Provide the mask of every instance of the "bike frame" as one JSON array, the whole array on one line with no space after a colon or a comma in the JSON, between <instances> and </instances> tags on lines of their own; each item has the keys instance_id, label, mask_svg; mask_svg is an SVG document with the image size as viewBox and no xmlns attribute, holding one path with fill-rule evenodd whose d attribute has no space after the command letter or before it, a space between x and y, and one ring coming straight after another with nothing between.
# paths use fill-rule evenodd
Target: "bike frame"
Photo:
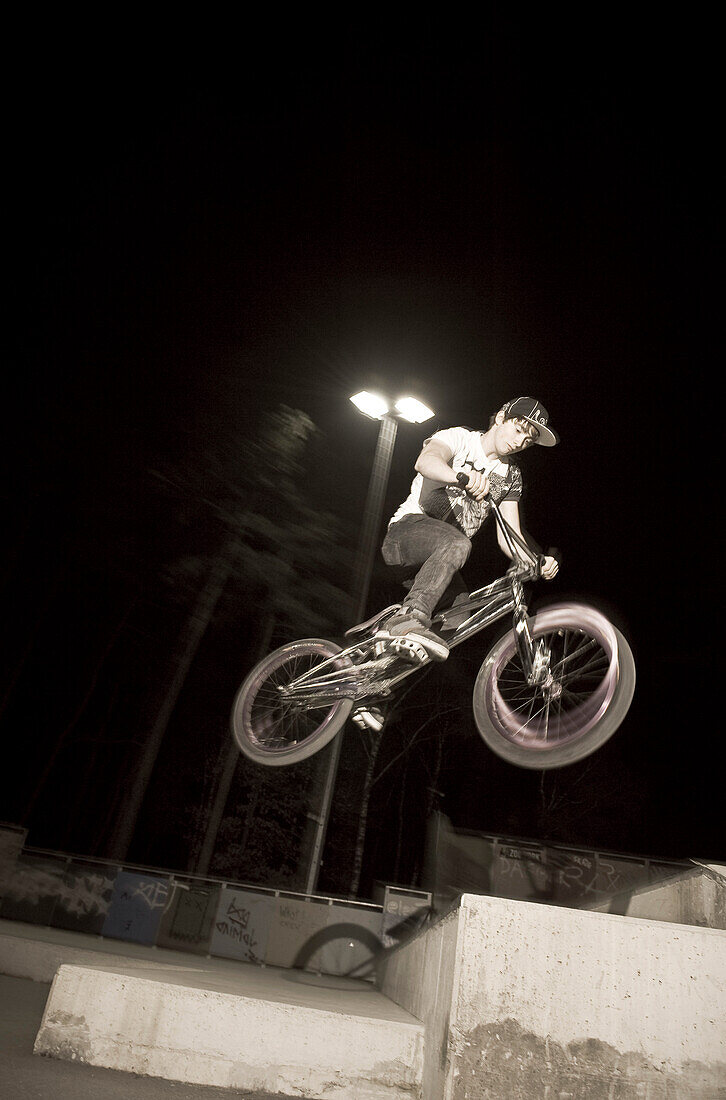
<instances>
[{"instance_id":1,"label":"bike frame","mask_svg":"<svg viewBox=\"0 0 726 1100\"><path fill-rule=\"evenodd\" d=\"M377 639L375 626L370 636L364 637L279 689L286 699L299 702L307 708L328 707L347 698L358 702L388 696L397 685L430 663L428 659L418 664L413 664L390 652L387 642ZM546 656L540 644L535 644L530 631L523 587L524 582L537 578L539 571L539 559L506 522L496 503L491 502L495 518L515 563L505 575L468 595L468 599L455 607L457 617L467 610L471 613L446 642L451 650L511 612L519 654L528 678L534 682L546 673ZM450 608L434 615L432 625L442 624Z\"/></svg>"}]
</instances>

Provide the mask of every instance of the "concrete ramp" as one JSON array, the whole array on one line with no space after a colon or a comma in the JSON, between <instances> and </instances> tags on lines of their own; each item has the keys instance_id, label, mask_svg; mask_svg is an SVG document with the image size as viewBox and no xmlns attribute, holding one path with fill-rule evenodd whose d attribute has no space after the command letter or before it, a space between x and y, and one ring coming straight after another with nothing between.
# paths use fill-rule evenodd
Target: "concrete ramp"
<instances>
[{"instance_id":1,"label":"concrete ramp","mask_svg":"<svg viewBox=\"0 0 726 1100\"><path fill-rule=\"evenodd\" d=\"M176 1081L313 1098L344 1097L348 1100L412 1100L420 1095L423 1055L423 1025L376 991L345 979L321 978L300 973L290 976L289 991L280 991L279 976L264 997L265 972L259 971L254 995L241 995L239 981L188 968L176 970L151 964L120 967L61 965L54 980L34 1049L36 1053Z\"/></svg>"},{"instance_id":2,"label":"concrete ramp","mask_svg":"<svg viewBox=\"0 0 726 1100\"><path fill-rule=\"evenodd\" d=\"M463 895L456 909L381 960L382 992L366 982L204 959L147 950L144 958L65 957L55 978L34 1050L40 1053L172 1080L328 1100L469 1100L585 1098L712 1100L726 1096L726 930L479 895ZM51 966L68 944L43 945L43 970ZM29 942L12 964L37 971Z\"/></svg>"},{"instance_id":3,"label":"concrete ramp","mask_svg":"<svg viewBox=\"0 0 726 1100\"><path fill-rule=\"evenodd\" d=\"M591 910L648 919L726 930L726 868L721 865L696 864L691 869L672 876L659 883L643 885L616 894L583 907Z\"/></svg>"},{"instance_id":4,"label":"concrete ramp","mask_svg":"<svg viewBox=\"0 0 726 1100\"><path fill-rule=\"evenodd\" d=\"M484 896L462 895L459 906L415 940L395 951L386 963L382 991L426 1024L423 1100L469 1100L476 1097L604 1097L669 1097L697 1100L726 1096L726 931Z\"/></svg>"}]
</instances>

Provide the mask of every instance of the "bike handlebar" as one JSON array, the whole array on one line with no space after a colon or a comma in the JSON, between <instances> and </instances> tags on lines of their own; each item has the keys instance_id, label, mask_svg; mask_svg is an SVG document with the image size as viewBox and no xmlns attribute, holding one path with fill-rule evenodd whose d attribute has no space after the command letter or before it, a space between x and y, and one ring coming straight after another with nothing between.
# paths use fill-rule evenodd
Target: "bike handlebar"
<instances>
[{"instance_id":1,"label":"bike handlebar","mask_svg":"<svg viewBox=\"0 0 726 1100\"><path fill-rule=\"evenodd\" d=\"M537 553L527 546L527 551L531 554L534 560L532 564L526 563L523 558L513 564L514 568L521 567L525 574L531 574L532 579L537 579L541 576L541 572L545 557L553 557L560 563L561 555L558 547L549 547L546 554ZM500 511L497 503L492 500L491 504L500 525L505 527L514 543L520 543L520 539L507 523ZM460 487L466 492L469 479L469 475L463 471L456 473L456 479ZM513 545L515 552L517 551L517 546Z\"/></svg>"}]
</instances>

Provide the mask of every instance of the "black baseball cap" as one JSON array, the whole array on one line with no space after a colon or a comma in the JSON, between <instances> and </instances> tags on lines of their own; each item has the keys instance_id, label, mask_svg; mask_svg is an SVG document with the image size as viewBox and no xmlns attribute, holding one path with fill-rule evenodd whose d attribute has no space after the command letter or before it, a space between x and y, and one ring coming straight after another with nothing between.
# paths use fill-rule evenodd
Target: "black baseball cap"
<instances>
[{"instance_id":1,"label":"black baseball cap","mask_svg":"<svg viewBox=\"0 0 726 1100\"><path fill-rule=\"evenodd\" d=\"M538 430L538 435L535 441L538 445L549 447L555 446L559 441L557 433L548 426L549 415L543 405L533 397L519 397L505 404L503 408L505 419L520 419L528 421Z\"/></svg>"}]
</instances>

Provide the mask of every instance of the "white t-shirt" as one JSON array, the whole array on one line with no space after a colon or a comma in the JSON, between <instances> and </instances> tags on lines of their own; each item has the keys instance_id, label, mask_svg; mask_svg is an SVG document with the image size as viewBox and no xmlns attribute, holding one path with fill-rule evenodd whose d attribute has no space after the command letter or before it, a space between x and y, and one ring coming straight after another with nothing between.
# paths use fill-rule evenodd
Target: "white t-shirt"
<instances>
[{"instance_id":1,"label":"white t-shirt","mask_svg":"<svg viewBox=\"0 0 726 1100\"><path fill-rule=\"evenodd\" d=\"M485 455L482 443L483 433L462 427L454 427L437 432L424 442L424 446L433 440L442 442L454 453L450 464L456 473L474 470L487 473L490 481L490 493L483 501L476 501L459 486L447 485L424 478L419 472L413 480L409 495L390 519L389 526L408 514L425 514L453 524L470 537L479 529L490 513L492 497L497 504L504 500L520 500L522 491L521 473L518 466Z\"/></svg>"}]
</instances>

